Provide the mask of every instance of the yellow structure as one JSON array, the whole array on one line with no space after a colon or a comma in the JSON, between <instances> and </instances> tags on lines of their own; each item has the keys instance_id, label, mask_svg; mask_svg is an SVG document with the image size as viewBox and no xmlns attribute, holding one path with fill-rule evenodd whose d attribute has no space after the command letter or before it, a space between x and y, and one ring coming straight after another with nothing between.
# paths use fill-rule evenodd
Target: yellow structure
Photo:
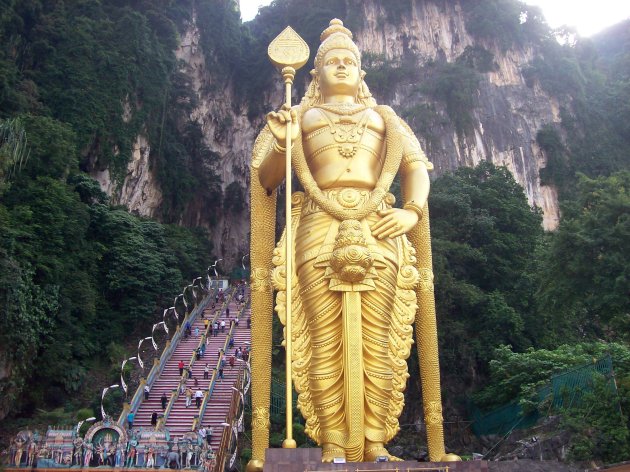
<instances>
[{"instance_id":1,"label":"yellow structure","mask_svg":"<svg viewBox=\"0 0 630 472\"><path fill-rule=\"evenodd\" d=\"M436 461L456 458L444 452L437 341L427 200L429 189L428 171L432 168L410 128L389 107L377 105L365 84L360 52L340 20L332 20L321 38L310 85L299 106L267 114L267 124L255 142L251 171L252 351L252 460L248 466L249 471L261 469L269 439L269 410L273 287L278 291L275 309L285 327L285 338L290 335L291 373L298 396L298 406L306 421L306 433L322 447L324 462L342 457L349 461L371 461L389 455L384 445L399 431L398 418L402 410L414 321L420 361L424 408L430 459ZM275 247L275 189L287 176L286 147L292 147L291 164L305 192L292 193L289 226ZM397 208L389 190L396 174L400 172L403 197L403 208ZM293 250L289 265L284 254L287 242ZM291 323L287 324L286 305L289 300L292 308Z\"/></svg>"}]
</instances>

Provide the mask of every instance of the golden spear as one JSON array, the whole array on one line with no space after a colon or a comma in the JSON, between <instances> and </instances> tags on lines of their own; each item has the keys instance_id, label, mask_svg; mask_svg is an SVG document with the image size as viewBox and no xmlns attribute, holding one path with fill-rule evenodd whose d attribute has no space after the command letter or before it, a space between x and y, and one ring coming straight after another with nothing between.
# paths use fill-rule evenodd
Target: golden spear
<instances>
[{"instance_id":1,"label":"golden spear","mask_svg":"<svg viewBox=\"0 0 630 472\"><path fill-rule=\"evenodd\" d=\"M293 240L291 218L291 198L292 194L291 161L291 134L292 122L287 120L286 127L285 183L286 187L285 206L286 227L285 231L286 251L285 259L286 281L286 322L285 326L286 332L285 340L286 356L286 437L282 444L283 448L296 448L296 443L293 437L292 427L293 423L292 414L292 375L291 371L292 353L292 284L293 262ZM310 52L307 43L288 25L270 44L268 48L268 55L272 63L281 71L285 86L285 107L290 113L291 107L291 89L296 70L305 65L308 60Z\"/></svg>"}]
</instances>

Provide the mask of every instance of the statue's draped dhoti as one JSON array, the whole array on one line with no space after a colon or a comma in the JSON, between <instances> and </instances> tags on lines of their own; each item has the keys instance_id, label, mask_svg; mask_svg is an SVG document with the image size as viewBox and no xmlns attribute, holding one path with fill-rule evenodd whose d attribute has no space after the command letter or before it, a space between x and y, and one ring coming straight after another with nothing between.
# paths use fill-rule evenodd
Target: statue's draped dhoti
<instances>
[{"instance_id":1,"label":"statue's draped dhoti","mask_svg":"<svg viewBox=\"0 0 630 472\"><path fill-rule=\"evenodd\" d=\"M344 450L347 460L362 460L365 441L384 443L393 437L399 429L398 421L404 402L403 392L408 375L406 362L412 342L412 326L416 310L415 286L418 280L413 249L405 236L392 239L377 240L371 236L370 227L380 218L375 212L359 222L355 220L338 221L319 208L313 201L300 192L293 195L292 223L295 237L295 256L293 282L293 377L298 395L298 404L306 420L306 433L320 444L333 444ZM276 289L280 291L276 309L285 324L284 234L275 251L274 263L277 267L273 278ZM347 209L359 208L371 196L368 190L345 188L324 191L328 199L336 199ZM350 276L344 276L338 260L340 254L351 271ZM390 208L394 197L390 196L381 204L380 209Z\"/></svg>"}]
</instances>

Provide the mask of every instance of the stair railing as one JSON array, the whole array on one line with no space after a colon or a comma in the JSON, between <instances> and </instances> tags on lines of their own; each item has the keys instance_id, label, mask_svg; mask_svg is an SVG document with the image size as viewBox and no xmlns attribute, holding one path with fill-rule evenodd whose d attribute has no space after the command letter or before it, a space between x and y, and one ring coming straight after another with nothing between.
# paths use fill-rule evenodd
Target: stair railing
<instances>
[{"instance_id":1,"label":"stair railing","mask_svg":"<svg viewBox=\"0 0 630 472\"><path fill-rule=\"evenodd\" d=\"M227 457L227 453L230 449L232 445L232 439L238 439L232 434L234 429L239 427L235 423L237 420L237 413L241 405L241 392L243 377L243 369L240 368L238 376L234 383L229 409L225 419L223 431L221 435L221 441L218 449L216 453L216 457L215 466L213 472L221 472L225 470L225 462Z\"/></svg>"},{"instance_id":2,"label":"stair railing","mask_svg":"<svg viewBox=\"0 0 630 472\"><path fill-rule=\"evenodd\" d=\"M159 359L154 358L154 363L150 372L146 379L141 378L138 386L130 402L123 405L123 409L116 423L122 428L129 412L136 412L144 399L144 385L152 386L155 380L162 372L166 363L176 348L182 335L182 331L178 324L175 335L167 341L166 346ZM205 309L213 294L209 293L184 319L183 323L187 321L194 320L201 311Z\"/></svg>"}]
</instances>

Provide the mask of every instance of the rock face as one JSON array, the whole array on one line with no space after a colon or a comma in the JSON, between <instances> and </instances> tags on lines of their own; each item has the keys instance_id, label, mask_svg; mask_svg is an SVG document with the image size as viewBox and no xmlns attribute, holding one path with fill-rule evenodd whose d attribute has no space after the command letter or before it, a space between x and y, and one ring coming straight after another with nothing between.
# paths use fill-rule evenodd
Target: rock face
<instances>
[{"instance_id":1,"label":"rock face","mask_svg":"<svg viewBox=\"0 0 630 472\"><path fill-rule=\"evenodd\" d=\"M111 178L109 169L95 170L92 175L100 184L103 191L110 195L112 204L121 204L127 206L129 210L144 216L155 217L159 215L159 209L162 202L162 193L154 173L150 166L150 144L145 136L138 135L132 149L132 157L127 166L127 172L123 183L120 189L116 189L114 183Z\"/></svg>"},{"instance_id":2,"label":"rock face","mask_svg":"<svg viewBox=\"0 0 630 472\"><path fill-rule=\"evenodd\" d=\"M384 55L387 60L396 62L411 57L417 67L421 68L431 61L447 61L452 64L465 53L467 47L483 48L493 55L494 69L482 74L475 99L476 105L472 111L473 129L461 139L441 103L434 103L438 114L444 118L436 140L439 145L424 146L438 173L461 166L473 166L482 160L506 166L525 190L529 203L543 209L545 230L556 229L559 217L556 188L540 185L539 170L546 166L546 159L536 142L536 132L545 124L560 123L559 104L536 84L528 88L521 70L534 58L535 51L531 48L502 50L496 43L477 40L467 33L461 2L412 1L409 15L402 15L400 25L383 24L382 18L388 16L383 4L375 1L361 2L365 27L355 35L361 51ZM397 110L426 100L426 97L419 97L413 84L402 83L396 91L392 105ZM369 74L366 79L369 86Z\"/></svg>"},{"instance_id":3,"label":"rock face","mask_svg":"<svg viewBox=\"0 0 630 472\"><path fill-rule=\"evenodd\" d=\"M387 98L376 96L379 102L393 106L399 113L415 104L431 104L437 119L432 123L430 143L426 136L418 136L438 174L462 166L471 166L483 160L507 166L524 189L530 203L542 209L545 228L551 230L557 226L559 215L556 189L540 183L539 170L546 166L546 157L536 143L536 134L543 124L559 123L559 104L536 84L526 84L522 71L537 53L531 46L504 50L494 43L476 40L466 30L462 1L410 0L410 12L403 15L395 26L386 21L387 13L382 2L375 0L352 2L352 8L359 8L363 26L355 31L355 39L363 53L371 53L394 63L405 60L419 71L435 62L454 62L465 53L467 46L482 48L493 55L494 66L491 71L482 73L474 97L474 106L471 111L472 125L466 133L458 132L444 104L418 92L423 78L411 78L397 82ZM193 13L193 20L182 35L176 55L199 101L189 117L201 125L208 148L221 156L219 171L224 191L231 182L238 182L248 195L250 153L257 133L263 123L261 116L253 123L247 118L247 109L232 107L236 100L232 86L206 66L206 59L200 45L200 28ZM116 187L112 184L107 170L93 174L115 201L143 215L159 217L161 190L151 171L147 155L151 145L144 136L138 136L124 182ZM249 252L249 213L225 215L221 208L202 208L194 205L182 216L180 224L210 227L217 256L223 258L225 267L237 266L242 256ZM283 102L280 87L267 91L268 103L277 106ZM365 80L370 84L369 74Z\"/></svg>"}]
</instances>

